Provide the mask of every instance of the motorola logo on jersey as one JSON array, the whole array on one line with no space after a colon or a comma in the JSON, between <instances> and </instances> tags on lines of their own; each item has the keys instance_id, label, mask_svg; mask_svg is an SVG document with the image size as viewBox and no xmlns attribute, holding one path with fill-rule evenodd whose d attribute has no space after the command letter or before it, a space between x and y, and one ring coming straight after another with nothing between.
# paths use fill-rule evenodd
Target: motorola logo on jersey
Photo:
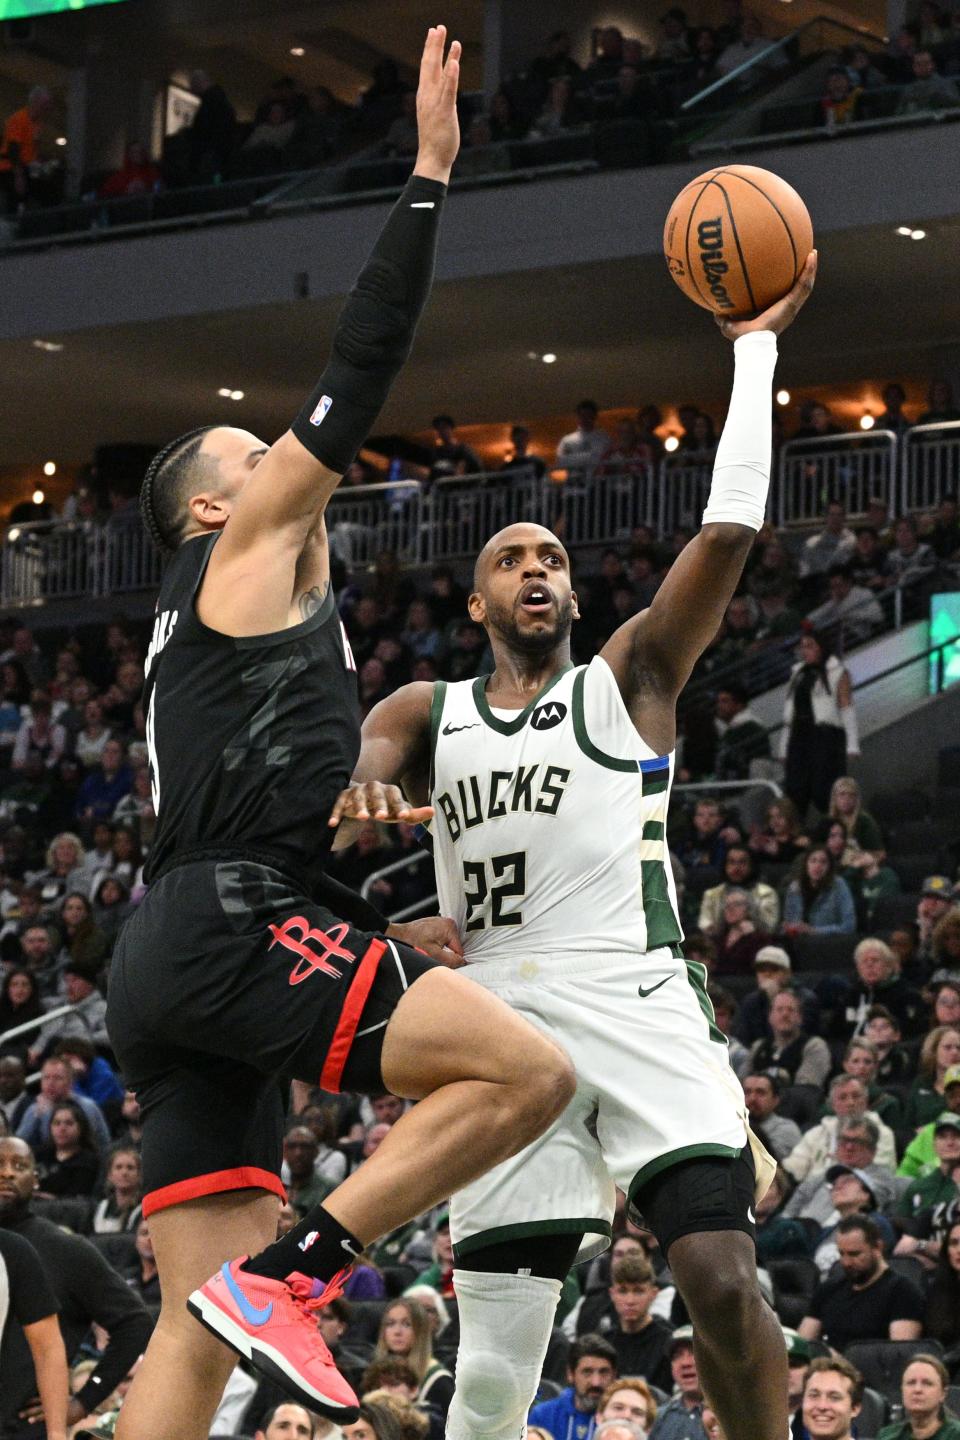
<instances>
[{"instance_id":1,"label":"motorola logo on jersey","mask_svg":"<svg viewBox=\"0 0 960 1440\"><path fill-rule=\"evenodd\" d=\"M560 724L567 715L567 707L563 703L551 701L538 706L533 712L530 723L532 728L539 731L549 730Z\"/></svg>"}]
</instances>

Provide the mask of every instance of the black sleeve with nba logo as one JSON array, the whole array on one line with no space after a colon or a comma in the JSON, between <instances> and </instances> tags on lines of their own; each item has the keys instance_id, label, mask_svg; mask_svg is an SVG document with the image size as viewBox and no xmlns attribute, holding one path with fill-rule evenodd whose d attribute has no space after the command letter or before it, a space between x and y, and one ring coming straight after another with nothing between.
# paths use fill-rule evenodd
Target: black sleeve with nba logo
<instances>
[{"instance_id":1,"label":"black sleeve with nba logo","mask_svg":"<svg viewBox=\"0 0 960 1440\"><path fill-rule=\"evenodd\" d=\"M446 189L444 184L414 175L408 182L393 210L339 317L328 364L316 388L292 426L293 433L318 460L336 474L345 472L371 429L412 346L416 327L432 286L440 216Z\"/></svg>"}]
</instances>

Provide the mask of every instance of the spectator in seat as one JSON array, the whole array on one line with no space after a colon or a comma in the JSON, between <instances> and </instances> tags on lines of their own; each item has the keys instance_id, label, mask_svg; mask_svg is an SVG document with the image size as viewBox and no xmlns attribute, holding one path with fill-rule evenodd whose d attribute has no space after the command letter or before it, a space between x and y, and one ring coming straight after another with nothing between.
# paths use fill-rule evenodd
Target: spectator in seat
<instances>
[{"instance_id":1,"label":"spectator in seat","mask_svg":"<svg viewBox=\"0 0 960 1440\"><path fill-rule=\"evenodd\" d=\"M749 892L737 887L728 887L723 897L721 920L715 939L717 957L715 969L717 974L749 974L758 951L769 943L771 935L756 926L757 913L753 898Z\"/></svg>"},{"instance_id":2,"label":"spectator in seat","mask_svg":"<svg viewBox=\"0 0 960 1440\"><path fill-rule=\"evenodd\" d=\"M262 120L257 123L244 142L242 148L245 153L256 152L268 155L270 163L281 164L283 152L293 136L297 124L281 102L275 101L268 108Z\"/></svg>"},{"instance_id":3,"label":"spectator in seat","mask_svg":"<svg viewBox=\"0 0 960 1440\"><path fill-rule=\"evenodd\" d=\"M708 996L713 1006L716 1025L727 1038L729 1062L735 1073L742 1082L752 1069L752 1062L749 1050L733 1031L737 1010L737 1002L731 993L720 985L710 984L708 988Z\"/></svg>"},{"instance_id":4,"label":"spectator in seat","mask_svg":"<svg viewBox=\"0 0 960 1440\"><path fill-rule=\"evenodd\" d=\"M32 1101L32 1097L26 1088L26 1069L22 1059L16 1054L5 1054L0 1057L0 1114L8 1132L14 1134Z\"/></svg>"},{"instance_id":5,"label":"spectator in seat","mask_svg":"<svg viewBox=\"0 0 960 1440\"><path fill-rule=\"evenodd\" d=\"M119 1114L124 1092L117 1075L107 1060L97 1053L91 1041L84 1036L70 1036L59 1041L54 1054L69 1061L73 1075L73 1096L91 1099L108 1114Z\"/></svg>"},{"instance_id":6,"label":"spectator in seat","mask_svg":"<svg viewBox=\"0 0 960 1440\"><path fill-rule=\"evenodd\" d=\"M790 864L806 852L810 844L809 837L803 833L800 818L792 801L784 796L770 804L767 812L764 827L751 833L748 847L754 855L761 856L775 864Z\"/></svg>"},{"instance_id":7,"label":"spectator in seat","mask_svg":"<svg viewBox=\"0 0 960 1440\"><path fill-rule=\"evenodd\" d=\"M866 1025L869 1012L876 1005L883 1005L895 1015L903 1033L915 1034L922 1010L920 995L899 975L896 955L886 943L875 937L867 937L858 943L854 951L855 980L846 981L839 977L827 977L820 988L820 1001L833 1009L834 1019L830 1027L832 1035L847 1038L861 1034Z\"/></svg>"},{"instance_id":8,"label":"spectator in seat","mask_svg":"<svg viewBox=\"0 0 960 1440\"><path fill-rule=\"evenodd\" d=\"M0 143L0 198L4 202L7 213L14 214L31 199L31 167L39 157L43 130L53 111L53 102L50 91L38 84L29 91L26 105L13 112L5 122Z\"/></svg>"},{"instance_id":9,"label":"spectator in seat","mask_svg":"<svg viewBox=\"0 0 960 1440\"><path fill-rule=\"evenodd\" d=\"M844 650L861 644L884 624L884 613L875 597L867 588L854 584L849 565L837 565L828 570L829 599L809 613L808 621L816 630L829 631Z\"/></svg>"},{"instance_id":10,"label":"spectator in seat","mask_svg":"<svg viewBox=\"0 0 960 1440\"><path fill-rule=\"evenodd\" d=\"M800 878L791 882L785 894L782 930L785 935L792 937L802 934L853 934L856 928L855 908L850 890L843 878L836 874L832 858L827 848L815 846L804 857Z\"/></svg>"},{"instance_id":11,"label":"spectator in seat","mask_svg":"<svg viewBox=\"0 0 960 1440\"><path fill-rule=\"evenodd\" d=\"M57 1103L51 1115L49 1141L37 1151L37 1159L41 1169L39 1196L49 1198L86 1198L92 1195L100 1168L99 1152L86 1114L74 1099Z\"/></svg>"},{"instance_id":12,"label":"spectator in seat","mask_svg":"<svg viewBox=\"0 0 960 1440\"><path fill-rule=\"evenodd\" d=\"M482 462L474 450L456 436L456 423L449 414L438 414L432 421L435 438L430 474L431 480L454 475L476 474L483 471Z\"/></svg>"},{"instance_id":13,"label":"spectator in seat","mask_svg":"<svg viewBox=\"0 0 960 1440\"><path fill-rule=\"evenodd\" d=\"M549 37L543 53L534 58L528 69L528 78L540 95L545 95L552 80L559 76L565 76L576 82L582 73L581 66L571 57L572 39L568 30L558 30Z\"/></svg>"},{"instance_id":14,"label":"spectator in seat","mask_svg":"<svg viewBox=\"0 0 960 1440\"><path fill-rule=\"evenodd\" d=\"M109 1042L106 1026L106 999L97 988L99 968L78 961L68 960L63 970L63 1000L74 1008L69 1013L52 1019L41 1027L30 1048L29 1055L34 1062L46 1053L52 1044L68 1036L80 1035L96 1046L108 1046Z\"/></svg>"},{"instance_id":15,"label":"spectator in seat","mask_svg":"<svg viewBox=\"0 0 960 1440\"><path fill-rule=\"evenodd\" d=\"M724 881L704 892L697 925L700 931L712 937L718 935L723 926L723 907L726 896L732 888L747 892L755 910L756 925L760 931L772 933L776 929L779 917L779 900L773 887L759 880L754 871L753 861L749 849L742 844L733 844L727 850L723 864Z\"/></svg>"},{"instance_id":16,"label":"spectator in seat","mask_svg":"<svg viewBox=\"0 0 960 1440\"><path fill-rule=\"evenodd\" d=\"M919 415L916 423L920 425L951 422L960 420L960 408L955 405L952 384L947 379L934 379L930 385L928 393L928 408ZM943 497L952 499L955 507L956 497Z\"/></svg>"},{"instance_id":17,"label":"spectator in seat","mask_svg":"<svg viewBox=\"0 0 960 1440\"><path fill-rule=\"evenodd\" d=\"M98 193L101 199L114 199L155 193L161 186L161 171L150 158L145 146L138 140L127 146L123 165L101 184Z\"/></svg>"},{"instance_id":18,"label":"spectator in seat","mask_svg":"<svg viewBox=\"0 0 960 1440\"><path fill-rule=\"evenodd\" d=\"M0 986L0 1053L25 1059L37 1031L6 1040L5 1032L37 1019L43 1014L43 1010L37 980L29 970L21 967L7 969Z\"/></svg>"},{"instance_id":19,"label":"spectator in seat","mask_svg":"<svg viewBox=\"0 0 960 1440\"><path fill-rule=\"evenodd\" d=\"M869 1175L864 1171L850 1170L847 1166L830 1166L825 1178L831 1187L832 1214L827 1218L813 1241L813 1258L822 1278L826 1278L840 1258L835 1231L842 1220L854 1215L870 1215L880 1230L885 1248L893 1250L895 1232L889 1220L878 1212L878 1199Z\"/></svg>"},{"instance_id":20,"label":"spectator in seat","mask_svg":"<svg viewBox=\"0 0 960 1440\"><path fill-rule=\"evenodd\" d=\"M938 560L942 562L954 562L960 552L960 514L958 514L958 501L955 495L950 494L942 497L926 539Z\"/></svg>"},{"instance_id":21,"label":"spectator in seat","mask_svg":"<svg viewBox=\"0 0 960 1440\"><path fill-rule=\"evenodd\" d=\"M934 1144L934 1131L936 1119L922 1127L906 1149L898 1170L898 1175L917 1179L937 1168L938 1160ZM944 1078L943 1109L960 1116L960 1065L950 1067Z\"/></svg>"},{"instance_id":22,"label":"spectator in seat","mask_svg":"<svg viewBox=\"0 0 960 1440\"><path fill-rule=\"evenodd\" d=\"M104 745L98 769L89 774L80 789L77 802L77 817L90 823L95 819L111 817L119 801L130 791L132 784L132 773L126 762L125 748L120 740L112 738Z\"/></svg>"},{"instance_id":23,"label":"spectator in seat","mask_svg":"<svg viewBox=\"0 0 960 1440\"><path fill-rule=\"evenodd\" d=\"M113 1147L108 1157L105 1181L106 1195L98 1202L92 1218L91 1229L93 1234L135 1233L141 1219L142 1167L139 1151L134 1147L120 1143Z\"/></svg>"},{"instance_id":24,"label":"spectator in seat","mask_svg":"<svg viewBox=\"0 0 960 1440\"><path fill-rule=\"evenodd\" d=\"M900 115L911 115L960 107L960 92L953 80L939 75L932 53L927 49L917 49L912 58L912 81L905 86L898 102L896 113Z\"/></svg>"},{"instance_id":25,"label":"spectator in seat","mask_svg":"<svg viewBox=\"0 0 960 1440\"><path fill-rule=\"evenodd\" d=\"M715 705L716 716L720 733L715 760L715 773L718 780L745 779L749 777L751 762L755 759L765 759L770 757L770 744L767 729L750 709L746 690L742 685L732 682L718 689Z\"/></svg>"},{"instance_id":26,"label":"spectator in seat","mask_svg":"<svg viewBox=\"0 0 960 1440\"><path fill-rule=\"evenodd\" d=\"M777 1160L782 1161L800 1142L801 1132L795 1121L777 1114L782 1092L780 1083L775 1070L748 1075L743 1082L746 1107L750 1117L751 1127L760 1137Z\"/></svg>"},{"instance_id":27,"label":"spectator in seat","mask_svg":"<svg viewBox=\"0 0 960 1440\"><path fill-rule=\"evenodd\" d=\"M878 1084L902 1084L908 1079L913 1067L909 1054L901 1045L901 1027L894 1013L883 1004L874 1004L868 1009L862 1035L874 1045L878 1058L876 1079Z\"/></svg>"},{"instance_id":28,"label":"spectator in seat","mask_svg":"<svg viewBox=\"0 0 960 1440\"><path fill-rule=\"evenodd\" d=\"M846 1122L867 1119L876 1129L876 1163L885 1167L891 1175L897 1163L896 1141L892 1131L869 1106L869 1091L864 1081L841 1072L832 1079L829 1089L829 1112L814 1126L806 1131L798 1145L784 1161L784 1167L797 1182L825 1168L831 1156L838 1155L838 1141L842 1130L846 1134Z\"/></svg>"},{"instance_id":29,"label":"spectator in seat","mask_svg":"<svg viewBox=\"0 0 960 1440\"><path fill-rule=\"evenodd\" d=\"M334 1187L331 1183L316 1174L314 1167L319 1151L317 1140L312 1130L305 1125L296 1123L287 1130L283 1146L283 1159L290 1177L287 1189L290 1202L302 1217L309 1210L322 1202Z\"/></svg>"},{"instance_id":30,"label":"spectator in seat","mask_svg":"<svg viewBox=\"0 0 960 1440\"><path fill-rule=\"evenodd\" d=\"M924 879L921 889L921 897L917 907L918 958L930 965L935 962L934 943L934 932L940 921L953 910L955 903L952 883L947 875L931 875Z\"/></svg>"},{"instance_id":31,"label":"spectator in seat","mask_svg":"<svg viewBox=\"0 0 960 1440\"><path fill-rule=\"evenodd\" d=\"M597 1334L586 1334L571 1344L567 1359L567 1388L557 1397L533 1406L528 1417L530 1424L544 1429L556 1440L590 1440L594 1430L596 1413L600 1400L616 1376L616 1352L607 1341ZM705 1440L701 1435L696 1440Z\"/></svg>"},{"instance_id":32,"label":"spectator in seat","mask_svg":"<svg viewBox=\"0 0 960 1440\"><path fill-rule=\"evenodd\" d=\"M872 851L862 851L857 854L856 868L848 879L854 897L861 929L872 928L873 916L880 899L901 893L901 884L896 872L890 865L881 863L877 853Z\"/></svg>"},{"instance_id":33,"label":"spectator in seat","mask_svg":"<svg viewBox=\"0 0 960 1440\"><path fill-rule=\"evenodd\" d=\"M693 40L692 59L686 64L681 78L674 91L675 99L678 105L691 98L707 87L720 77L717 65L720 51L715 30L707 25L696 29Z\"/></svg>"},{"instance_id":34,"label":"spectator in seat","mask_svg":"<svg viewBox=\"0 0 960 1440\"><path fill-rule=\"evenodd\" d=\"M800 637L798 662L792 668L784 703L781 755L785 762L784 789L803 817L812 802L821 812L827 810L832 787L835 780L849 773L851 759L860 753L857 719L849 674L835 654L828 636L810 629Z\"/></svg>"},{"instance_id":35,"label":"spectator in seat","mask_svg":"<svg viewBox=\"0 0 960 1440\"><path fill-rule=\"evenodd\" d=\"M888 554L889 573L888 586L912 586L930 575L936 567L936 558L931 546L919 541L917 524L913 516L904 516L897 520L894 529L894 546Z\"/></svg>"},{"instance_id":36,"label":"spectator in seat","mask_svg":"<svg viewBox=\"0 0 960 1440\"><path fill-rule=\"evenodd\" d=\"M657 61L663 64L681 64L689 60L691 56L687 18L686 12L680 6L673 6L660 17L661 35L658 41L655 53Z\"/></svg>"},{"instance_id":37,"label":"spectator in seat","mask_svg":"<svg viewBox=\"0 0 960 1440\"><path fill-rule=\"evenodd\" d=\"M428 1404L446 1415L453 1393L453 1379L449 1371L433 1356L430 1323L419 1302L403 1298L390 1303L384 1312L374 1356L375 1361L394 1356L402 1357L410 1363L417 1377L419 1387L417 1399L420 1404Z\"/></svg>"},{"instance_id":38,"label":"spectator in seat","mask_svg":"<svg viewBox=\"0 0 960 1440\"><path fill-rule=\"evenodd\" d=\"M511 454L501 465L502 472L529 468L537 479L542 479L546 472L545 462L530 451L530 428L523 424L514 424L510 430Z\"/></svg>"},{"instance_id":39,"label":"spectator in seat","mask_svg":"<svg viewBox=\"0 0 960 1440\"><path fill-rule=\"evenodd\" d=\"M807 1231L800 1221L785 1216L781 1208L791 1189L791 1182L782 1170L778 1169L766 1193L759 1202L755 1202L757 1260L760 1267L765 1267L768 1261L783 1259L809 1259L809 1243Z\"/></svg>"},{"instance_id":40,"label":"spectator in seat","mask_svg":"<svg viewBox=\"0 0 960 1440\"><path fill-rule=\"evenodd\" d=\"M27 1109L16 1131L17 1136L37 1151L50 1140L50 1122L55 1105L73 1098L88 1117L99 1148L104 1149L109 1145L110 1135L102 1111L93 1101L73 1093L73 1069L65 1058L53 1056L42 1064L39 1096Z\"/></svg>"},{"instance_id":41,"label":"spectator in seat","mask_svg":"<svg viewBox=\"0 0 960 1440\"><path fill-rule=\"evenodd\" d=\"M11 768L15 771L26 770L28 756L35 753L40 755L46 769L55 769L64 753L67 743L67 734L63 727L53 721L51 700L45 691L34 691L31 697L30 718L22 721L11 755Z\"/></svg>"},{"instance_id":42,"label":"spectator in seat","mask_svg":"<svg viewBox=\"0 0 960 1440\"><path fill-rule=\"evenodd\" d=\"M847 526L845 508L841 502L834 500L827 504L824 529L808 538L802 552L800 565L802 577L824 575L834 566L845 564L851 559L856 546L856 536ZM839 433L838 427L827 424L828 413L823 405L815 404L810 415L823 423L811 423L814 435L827 435ZM801 426L795 438L810 438Z\"/></svg>"},{"instance_id":43,"label":"spectator in seat","mask_svg":"<svg viewBox=\"0 0 960 1440\"><path fill-rule=\"evenodd\" d=\"M830 1072L832 1062L826 1042L818 1036L809 1036L802 1030L802 1012L799 997L790 990L783 990L771 1001L769 1015L771 1039L759 1039L752 1048L751 1055L754 1072L774 1067L786 1071L791 1084L812 1085L822 1089Z\"/></svg>"},{"instance_id":44,"label":"spectator in seat","mask_svg":"<svg viewBox=\"0 0 960 1440\"><path fill-rule=\"evenodd\" d=\"M890 1424L880 1429L877 1440L960 1440L960 1420L947 1413L945 1405L950 1378L948 1370L941 1360L932 1354L919 1354L912 1357L903 1372L901 1383L903 1418L900 1422Z\"/></svg>"},{"instance_id":45,"label":"spectator in seat","mask_svg":"<svg viewBox=\"0 0 960 1440\"><path fill-rule=\"evenodd\" d=\"M876 429L893 431L900 438L910 427L910 422L903 412L903 406L906 400L906 394L902 385L898 382L890 382L883 388L882 397L885 408L877 418Z\"/></svg>"},{"instance_id":46,"label":"spectator in seat","mask_svg":"<svg viewBox=\"0 0 960 1440\"><path fill-rule=\"evenodd\" d=\"M668 1352L672 1336L670 1325L650 1315L650 1308L657 1296L658 1289L649 1259L640 1254L628 1254L613 1262L609 1290L611 1310L601 1316L597 1329L616 1351L618 1373L641 1376L659 1388L669 1390L671 1381Z\"/></svg>"},{"instance_id":47,"label":"spectator in seat","mask_svg":"<svg viewBox=\"0 0 960 1440\"><path fill-rule=\"evenodd\" d=\"M910 1089L905 1106L904 1125L915 1130L936 1120L944 1109L946 1075L960 1065L960 1029L946 1025L934 1027L924 1039L920 1054L917 1077Z\"/></svg>"},{"instance_id":48,"label":"spectator in seat","mask_svg":"<svg viewBox=\"0 0 960 1440\"><path fill-rule=\"evenodd\" d=\"M900 1121L900 1105L896 1096L885 1092L877 1082L877 1073L879 1066L879 1053L871 1041L864 1036L852 1038L844 1053L842 1065L843 1073L864 1082L868 1090L868 1107L888 1128L895 1129Z\"/></svg>"},{"instance_id":49,"label":"spectator in seat","mask_svg":"<svg viewBox=\"0 0 960 1440\"><path fill-rule=\"evenodd\" d=\"M589 473L602 462L611 444L611 436L597 425L599 411L596 402L588 399L580 402L577 407L577 428L560 439L556 454L556 463L559 468L565 469L573 475L582 476Z\"/></svg>"},{"instance_id":50,"label":"spectator in seat","mask_svg":"<svg viewBox=\"0 0 960 1440\"><path fill-rule=\"evenodd\" d=\"M108 944L105 936L94 921L91 903L85 894L79 891L72 891L65 897L61 909L59 925L63 938L63 947L57 962L64 966L70 961L91 969L95 974L108 955Z\"/></svg>"},{"instance_id":51,"label":"spectator in seat","mask_svg":"<svg viewBox=\"0 0 960 1440\"><path fill-rule=\"evenodd\" d=\"M693 818L692 833L679 849L678 858L687 871L699 869L721 869L724 863L728 845L739 838L734 828L725 825L719 802L712 799L704 799L696 802Z\"/></svg>"},{"instance_id":52,"label":"spectator in seat","mask_svg":"<svg viewBox=\"0 0 960 1440\"><path fill-rule=\"evenodd\" d=\"M836 1354L830 1357L817 1357L809 1366L804 1384L801 1414L803 1434L811 1440L850 1440L854 1432L856 1418L860 1412L864 1390L863 1378L853 1365L843 1357Z\"/></svg>"},{"instance_id":53,"label":"spectator in seat","mask_svg":"<svg viewBox=\"0 0 960 1440\"><path fill-rule=\"evenodd\" d=\"M586 73L586 83L591 88L599 82L614 79L625 59L624 35L616 25L608 25L594 33L597 37L594 57Z\"/></svg>"},{"instance_id":54,"label":"spectator in seat","mask_svg":"<svg viewBox=\"0 0 960 1440\"><path fill-rule=\"evenodd\" d=\"M940 1343L946 1351L955 1351L960 1341L960 1216L949 1224L942 1240L936 1268L928 1293L925 1321L925 1333Z\"/></svg>"},{"instance_id":55,"label":"spectator in seat","mask_svg":"<svg viewBox=\"0 0 960 1440\"><path fill-rule=\"evenodd\" d=\"M581 120L579 101L571 80L563 75L551 81L544 105L530 127L527 138L531 140L542 140L554 138L575 127Z\"/></svg>"},{"instance_id":56,"label":"spectator in seat","mask_svg":"<svg viewBox=\"0 0 960 1440\"><path fill-rule=\"evenodd\" d=\"M315 1440L316 1432L314 1416L308 1410L294 1402L284 1401L272 1407L264 1416L262 1424L255 1431L254 1440ZM382 1436L376 1425L376 1416L382 1413L373 1407L363 1406L361 1410L362 1428L357 1436L357 1440L362 1436L364 1440L387 1440L387 1436ZM391 1428L389 1434L391 1439L400 1432ZM348 1427L353 1437L353 1427Z\"/></svg>"},{"instance_id":57,"label":"spectator in seat","mask_svg":"<svg viewBox=\"0 0 960 1440\"><path fill-rule=\"evenodd\" d=\"M190 151L190 179L193 184L209 183L227 172L234 148L236 136L236 113L224 90L203 69L196 69L190 75L190 90L201 99L189 131Z\"/></svg>"},{"instance_id":58,"label":"spectator in seat","mask_svg":"<svg viewBox=\"0 0 960 1440\"><path fill-rule=\"evenodd\" d=\"M834 66L829 69L826 76L825 91L821 99L823 122L830 129L839 128L859 119L860 89L851 78L849 70L842 66Z\"/></svg>"},{"instance_id":59,"label":"spectator in seat","mask_svg":"<svg viewBox=\"0 0 960 1440\"><path fill-rule=\"evenodd\" d=\"M649 1386L644 1379L632 1376L621 1380L614 1380L601 1397L597 1413L598 1425L616 1421L626 1421L632 1426L636 1426L646 1435L656 1419L657 1406Z\"/></svg>"},{"instance_id":60,"label":"spectator in seat","mask_svg":"<svg viewBox=\"0 0 960 1440\"><path fill-rule=\"evenodd\" d=\"M856 531L856 545L853 554L846 562L846 567L855 586L872 592L883 590L886 586L889 575L889 567L885 549L881 546L878 532L875 527L868 525L859 525Z\"/></svg>"},{"instance_id":61,"label":"spectator in seat","mask_svg":"<svg viewBox=\"0 0 960 1440\"><path fill-rule=\"evenodd\" d=\"M837 1243L843 1275L839 1279L821 1281L813 1295L808 1315L801 1321L799 1332L802 1338L816 1340L822 1337L835 1349L843 1349L853 1342L863 1340L914 1340L922 1334L925 1303L921 1291L908 1280L890 1268L884 1256L880 1230L870 1217L857 1215L842 1220L837 1228Z\"/></svg>"},{"instance_id":62,"label":"spectator in seat","mask_svg":"<svg viewBox=\"0 0 960 1440\"><path fill-rule=\"evenodd\" d=\"M709 1440L703 1425L704 1399L698 1375L693 1345L693 1326L686 1325L674 1330L669 1352L672 1377L676 1394L660 1409L649 1440Z\"/></svg>"},{"instance_id":63,"label":"spectator in seat","mask_svg":"<svg viewBox=\"0 0 960 1440\"><path fill-rule=\"evenodd\" d=\"M743 17L740 38L727 45L718 58L717 67L720 75L727 75L739 67L757 59L768 50L772 42L764 37L760 19L754 12L746 12ZM735 83L735 89L742 94L758 87L767 70L781 68L788 62L781 51L775 51L762 64L754 63L740 75Z\"/></svg>"},{"instance_id":64,"label":"spectator in seat","mask_svg":"<svg viewBox=\"0 0 960 1440\"><path fill-rule=\"evenodd\" d=\"M738 1037L746 1044L751 1045L758 1040L770 1038L769 1011L773 999L784 990L791 990L801 1003L803 1029L809 1034L816 1034L819 1027L820 1007L814 992L794 980L791 960L788 952L778 945L765 945L757 954L753 963L758 987L744 997L736 1030Z\"/></svg>"},{"instance_id":65,"label":"spectator in seat","mask_svg":"<svg viewBox=\"0 0 960 1440\"><path fill-rule=\"evenodd\" d=\"M805 1177L790 1196L784 1211L787 1216L815 1220L820 1227L826 1224L835 1211L832 1186L839 1169L861 1172L868 1177L871 1190L882 1208L889 1208L895 1200L897 1183L890 1167L876 1162L879 1127L870 1119L863 1117L844 1120L839 1127L834 1154L827 1157L823 1165Z\"/></svg>"},{"instance_id":66,"label":"spectator in seat","mask_svg":"<svg viewBox=\"0 0 960 1440\"><path fill-rule=\"evenodd\" d=\"M960 1116L948 1110L943 1112L932 1122L934 1147L937 1163L936 1168L912 1181L899 1200L897 1214L907 1220L926 1208L956 1200L960 1197L954 1177L960 1163Z\"/></svg>"}]
</instances>

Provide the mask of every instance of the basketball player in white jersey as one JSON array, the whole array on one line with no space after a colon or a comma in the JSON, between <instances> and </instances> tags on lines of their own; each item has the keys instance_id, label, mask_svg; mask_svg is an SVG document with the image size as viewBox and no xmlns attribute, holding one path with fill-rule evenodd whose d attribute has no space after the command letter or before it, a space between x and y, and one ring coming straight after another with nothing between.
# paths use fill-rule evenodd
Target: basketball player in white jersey
<instances>
[{"instance_id":1,"label":"basketball player in white jersey","mask_svg":"<svg viewBox=\"0 0 960 1440\"><path fill-rule=\"evenodd\" d=\"M782 1440L787 1433L787 1365L781 1331L756 1282L753 1207L770 1182L774 1163L749 1132L744 1100L706 994L704 967L684 959L665 829L674 758L676 699L701 653L716 633L764 516L771 463L771 388L779 335L792 321L813 288L817 256L811 255L791 293L752 322L720 322L735 350L735 379L701 531L676 560L649 609L624 623L587 667L570 664L570 630L578 615L566 551L554 535L536 524L515 524L491 538L478 558L468 611L487 631L496 661L494 675L455 684L409 684L376 707L363 727L363 748L354 783L339 799L330 820L402 819L427 802L441 911L457 920L469 975L567 1047L579 1085L567 1110L540 1139L454 1196L451 1215L462 1340L447 1440L517 1440L537 1388L562 1281L570 1265L607 1247L617 1184L657 1238L692 1318L701 1380L728 1440Z\"/></svg>"}]
</instances>

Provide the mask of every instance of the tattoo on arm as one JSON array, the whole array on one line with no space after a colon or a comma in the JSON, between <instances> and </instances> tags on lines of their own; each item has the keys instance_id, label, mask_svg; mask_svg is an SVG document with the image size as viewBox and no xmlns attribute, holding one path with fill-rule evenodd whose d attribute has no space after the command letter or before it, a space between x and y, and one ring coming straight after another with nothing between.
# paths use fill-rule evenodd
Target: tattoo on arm
<instances>
[{"instance_id":1,"label":"tattoo on arm","mask_svg":"<svg viewBox=\"0 0 960 1440\"><path fill-rule=\"evenodd\" d=\"M315 586L302 595L299 602L300 613L303 620L311 618L321 607L325 599L329 586L329 580L321 585Z\"/></svg>"}]
</instances>

